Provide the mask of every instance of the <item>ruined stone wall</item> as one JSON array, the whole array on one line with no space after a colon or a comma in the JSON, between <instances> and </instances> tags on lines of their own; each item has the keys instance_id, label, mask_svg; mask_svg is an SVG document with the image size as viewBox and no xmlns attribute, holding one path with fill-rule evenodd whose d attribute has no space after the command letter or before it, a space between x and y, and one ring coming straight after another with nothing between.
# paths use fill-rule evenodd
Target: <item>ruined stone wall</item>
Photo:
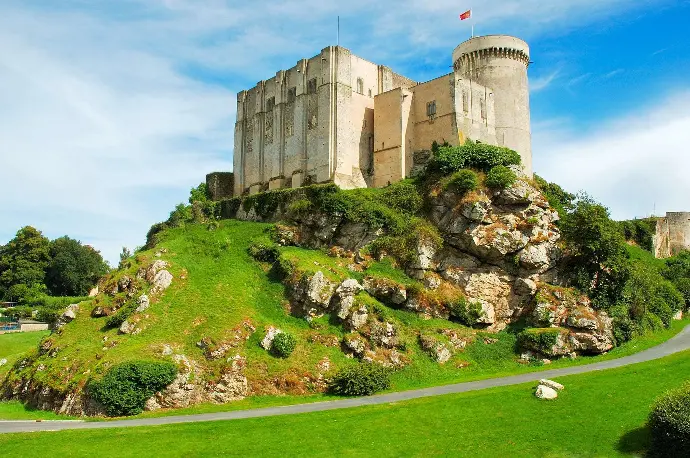
<instances>
[{"instance_id":1,"label":"ruined stone wall","mask_svg":"<svg viewBox=\"0 0 690 458\"><path fill-rule=\"evenodd\" d=\"M234 173L230 172L214 172L206 175L206 185L210 196L213 201L218 201L224 199L233 197L234 193Z\"/></svg>"},{"instance_id":2,"label":"ruined stone wall","mask_svg":"<svg viewBox=\"0 0 690 458\"><path fill-rule=\"evenodd\" d=\"M653 242L655 258L665 258L676 255L683 250L690 250L690 212L667 212L666 216L657 220L656 231Z\"/></svg>"}]
</instances>

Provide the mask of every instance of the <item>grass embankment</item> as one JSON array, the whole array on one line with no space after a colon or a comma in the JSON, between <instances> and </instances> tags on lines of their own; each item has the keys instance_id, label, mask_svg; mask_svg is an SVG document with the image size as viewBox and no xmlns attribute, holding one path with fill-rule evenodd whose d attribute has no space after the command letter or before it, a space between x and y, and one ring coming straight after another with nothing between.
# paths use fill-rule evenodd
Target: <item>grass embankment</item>
<instances>
[{"instance_id":1,"label":"grass embankment","mask_svg":"<svg viewBox=\"0 0 690 458\"><path fill-rule=\"evenodd\" d=\"M308 341L316 334L341 339L346 331L324 317L309 324L304 319L288 314L283 284L271 278L266 266L251 259L246 250L254 241L266 239L265 229L270 225L230 220L221 222L220 228L210 231L203 225L191 225L167 231L156 249L139 254L140 262L127 273L133 276L138 266L155 259L154 252L165 248L163 258L171 263L170 269L175 278L172 285L159 300L153 302L143 321L144 331L137 335L120 335L117 330L104 328L106 318L92 319L89 315L94 304L84 303L76 320L66 326L61 335L50 336L60 350L56 358L44 356L38 360L47 367L33 376L52 386L64 387L83 382L113 364L132 359L160 359L163 343L203 365L212 376L226 360L207 361L196 344L205 336L221 341L245 319L250 319L257 329L247 341L228 355L241 354L247 358L247 375L254 391L267 395L225 405L202 405L180 410L170 410L142 414L152 416L230 410L322 400L328 397L310 392L307 385L295 383L304 372L313 371L319 361L328 356L334 370L357 361L346 358L338 346L330 347ZM476 339L444 365L437 364L419 346L416 336L418 331L452 328L469 336L473 331L458 324L443 320L425 320L410 312L392 309L369 298L377 310L396 325L406 346L410 364L392 375L392 390L396 391L587 363L627 355L664 341L680 330L687 321L675 322L671 329L637 339L599 357L558 360L547 366L519 364L515 353L516 333L504 332L496 335L479 333ZM414 282L387 262L374 263L364 272L349 271L347 259L334 258L321 251L286 247L280 250L302 270L320 270L335 278L353 277L360 280L366 275L385 277L408 285ZM274 325L294 334L298 341L297 349L288 359L276 358L258 346L266 325ZM20 414L18 404L0 404L0 418L17 418ZM276 397L273 382L277 379L281 380L284 395ZM41 413L27 412L28 417L33 418Z\"/></svg>"},{"instance_id":2,"label":"grass embankment","mask_svg":"<svg viewBox=\"0 0 690 458\"><path fill-rule=\"evenodd\" d=\"M52 456L195 456L273 455L344 456L509 456L513 457L638 456L648 446L649 436L644 426L652 401L665 390L678 386L690 377L690 351L661 359L617 369L559 378L566 388L555 401L539 401L533 395L533 385L526 384L382 405L315 413L244 420L122 429L0 435L0 448L6 454L20 456L34 449L50 449Z\"/></svg>"}]
</instances>

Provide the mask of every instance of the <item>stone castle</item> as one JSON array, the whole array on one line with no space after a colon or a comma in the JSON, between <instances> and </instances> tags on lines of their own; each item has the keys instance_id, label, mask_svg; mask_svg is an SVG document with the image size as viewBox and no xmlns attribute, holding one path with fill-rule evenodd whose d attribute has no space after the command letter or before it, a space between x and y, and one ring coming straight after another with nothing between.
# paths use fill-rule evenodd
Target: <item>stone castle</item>
<instances>
[{"instance_id":1,"label":"stone castle","mask_svg":"<svg viewBox=\"0 0 690 458\"><path fill-rule=\"evenodd\" d=\"M532 174L529 98L527 68L530 62L528 45L518 38L501 35L473 37L456 47L452 54L453 72L421 84L393 72L390 68L367 61L338 46L326 47L315 57L300 60L292 69L278 71L275 77L258 83L254 88L239 93L237 99L237 119L235 127L233 194L237 195L331 181L346 189L360 187L380 187L410 176L417 153L428 151L434 141L456 145L470 139L511 148L519 152L526 173Z\"/></svg>"},{"instance_id":2,"label":"stone castle","mask_svg":"<svg viewBox=\"0 0 690 458\"><path fill-rule=\"evenodd\" d=\"M656 225L656 232L653 241L653 249L656 258L666 258L676 255L684 250L690 250L690 212L667 212L665 217L658 218Z\"/></svg>"}]
</instances>

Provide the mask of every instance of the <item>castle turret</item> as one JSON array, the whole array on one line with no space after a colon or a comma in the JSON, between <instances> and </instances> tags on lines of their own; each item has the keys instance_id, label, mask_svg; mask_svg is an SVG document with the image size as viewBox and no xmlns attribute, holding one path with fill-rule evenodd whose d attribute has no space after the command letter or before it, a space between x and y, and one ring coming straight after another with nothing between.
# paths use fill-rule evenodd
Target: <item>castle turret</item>
<instances>
[{"instance_id":1,"label":"castle turret","mask_svg":"<svg viewBox=\"0 0 690 458\"><path fill-rule=\"evenodd\" d=\"M455 72L458 77L472 81L487 87L493 91L494 103L496 140L498 145L509 147L520 153L526 174L532 174L531 136L527 68L529 64L529 47L524 41L512 36L500 35L491 35L472 38L456 47L452 54Z\"/></svg>"}]
</instances>

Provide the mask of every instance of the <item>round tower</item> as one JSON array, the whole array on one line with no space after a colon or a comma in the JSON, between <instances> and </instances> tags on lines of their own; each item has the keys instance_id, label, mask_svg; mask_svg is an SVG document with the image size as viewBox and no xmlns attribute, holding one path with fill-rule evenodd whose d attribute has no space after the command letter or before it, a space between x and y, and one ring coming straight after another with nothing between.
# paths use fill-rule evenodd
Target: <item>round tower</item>
<instances>
[{"instance_id":1,"label":"round tower","mask_svg":"<svg viewBox=\"0 0 690 458\"><path fill-rule=\"evenodd\" d=\"M497 145L509 147L520 153L525 172L532 175L531 133L530 125L529 95L527 69L530 61L528 44L522 40L508 35L490 35L472 38L456 47L452 54L456 76L475 82L492 90L494 95L495 127Z\"/></svg>"}]
</instances>

